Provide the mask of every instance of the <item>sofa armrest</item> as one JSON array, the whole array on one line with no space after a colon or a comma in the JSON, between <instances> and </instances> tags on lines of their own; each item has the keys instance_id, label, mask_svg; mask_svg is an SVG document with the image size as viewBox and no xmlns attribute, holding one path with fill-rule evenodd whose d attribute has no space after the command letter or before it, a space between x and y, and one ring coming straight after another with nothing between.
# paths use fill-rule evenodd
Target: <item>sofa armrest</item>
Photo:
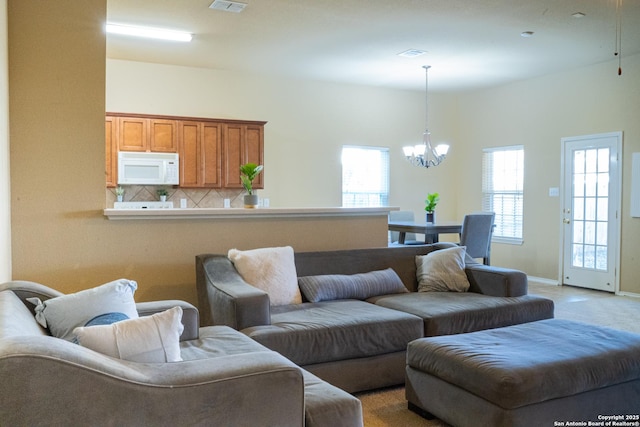
<instances>
[{"instance_id":1,"label":"sofa armrest","mask_svg":"<svg viewBox=\"0 0 640 427\"><path fill-rule=\"evenodd\" d=\"M42 425L44 419L47 425L99 425L107 420L114 425L214 425L235 426L258 425L301 426L304 422L304 384L301 369L276 352L264 351L170 363L136 363L111 358L69 342L51 337L14 337L0 342L0 395L3 399L0 408L0 417L5 425Z\"/></svg>"},{"instance_id":2,"label":"sofa armrest","mask_svg":"<svg viewBox=\"0 0 640 427\"><path fill-rule=\"evenodd\" d=\"M27 302L26 298L36 297L43 301L64 295L63 293L36 282L20 280L11 281L0 284L0 291L10 290L14 292L34 314L35 305Z\"/></svg>"},{"instance_id":3,"label":"sofa armrest","mask_svg":"<svg viewBox=\"0 0 640 427\"><path fill-rule=\"evenodd\" d=\"M183 310L182 319L182 323L184 327L183 333L181 334L180 341L198 339L199 335L199 316L198 309L190 303L179 300L161 300L163 301L142 302L135 305L140 316L147 316L167 310L176 306L180 306Z\"/></svg>"},{"instance_id":4,"label":"sofa armrest","mask_svg":"<svg viewBox=\"0 0 640 427\"><path fill-rule=\"evenodd\" d=\"M492 296L514 297L527 295L528 291L528 282L526 274L522 271L511 269L489 266L481 264L466 265L465 271L470 283L470 291Z\"/></svg>"},{"instance_id":5,"label":"sofa armrest","mask_svg":"<svg viewBox=\"0 0 640 427\"><path fill-rule=\"evenodd\" d=\"M270 325L270 302L267 293L245 282L226 255L197 255L196 260L196 282L202 326L217 325L226 325L238 330L253 326Z\"/></svg>"}]
</instances>

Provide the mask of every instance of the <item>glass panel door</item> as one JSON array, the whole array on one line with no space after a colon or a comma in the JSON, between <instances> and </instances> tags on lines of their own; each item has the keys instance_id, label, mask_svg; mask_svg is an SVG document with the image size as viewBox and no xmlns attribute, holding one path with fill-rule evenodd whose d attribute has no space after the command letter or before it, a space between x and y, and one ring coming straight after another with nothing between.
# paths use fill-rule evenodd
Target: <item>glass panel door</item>
<instances>
[{"instance_id":1,"label":"glass panel door","mask_svg":"<svg viewBox=\"0 0 640 427\"><path fill-rule=\"evenodd\" d=\"M563 224L564 258L562 283L614 292L617 257L618 234L617 211L619 190L618 186L617 137L608 134L604 136L589 136L565 140L564 156L565 162Z\"/></svg>"}]
</instances>

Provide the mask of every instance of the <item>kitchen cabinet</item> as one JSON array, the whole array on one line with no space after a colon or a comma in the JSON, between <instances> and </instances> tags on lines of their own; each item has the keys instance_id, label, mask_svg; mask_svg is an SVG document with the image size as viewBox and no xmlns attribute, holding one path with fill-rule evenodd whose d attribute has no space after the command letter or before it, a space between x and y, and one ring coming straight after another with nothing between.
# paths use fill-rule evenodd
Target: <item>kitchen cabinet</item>
<instances>
[{"instance_id":1,"label":"kitchen cabinet","mask_svg":"<svg viewBox=\"0 0 640 427\"><path fill-rule=\"evenodd\" d=\"M195 187L222 188L222 165L221 161L222 141L221 124L216 123L189 121L180 121L179 126L180 182L180 187Z\"/></svg>"},{"instance_id":2,"label":"kitchen cabinet","mask_svg":"<svg viewBox=\"0 0 640 427\"><path fill-rule=\"evenodd\" d=\"M224 188L242 188L239 169L242 164L249 163L263 164L263 154L264 138L263 125L247 124L233 123L235 124L225 124L223 130L224 152L224 177L223 184ZM263 174L259 174L254 181L252 187L255 189L264 189Z\"/></svg>"},{"instance_id":3,"label":"kitchen cabinet","mask_svg":"<svg viewBox=\"0 0 640 427\"><path fill-rule=\"evenodd\" d=\"M177 122L174 120L158 119L153 119L137 117L118 117L118 150L123 151L166 152L177 152Z\"/></svg>"},{"instance_id":4,"label":"kitchen cabinet","mask_svg":"<svg viewBox=\"0 0 640 427\"><path fill-rule=\"evenodd\" d=\"M119 113L106 113L106 149L107 187L114 187L117 182L117 151L178 152L180 157L180 187L191 188L242 188L239 170L241 164L251 162L263 165L264 137L264 126L267 122L183 117L159 116ZM259 174L252 186L257 189L264 188L263 174Z\"/></svg>"},{"instance_id":5,"label":"kitchen cabinet","mask_svg":"<svg viewBox=\"0 0 640 427\"><path fill-rule=\"evenodd\" d=\"M105 123L105 153L106 163L105 167L106 181L107 188L114 188L117 184L117 118L107 116Z\"/></svg>"}]
</instances>

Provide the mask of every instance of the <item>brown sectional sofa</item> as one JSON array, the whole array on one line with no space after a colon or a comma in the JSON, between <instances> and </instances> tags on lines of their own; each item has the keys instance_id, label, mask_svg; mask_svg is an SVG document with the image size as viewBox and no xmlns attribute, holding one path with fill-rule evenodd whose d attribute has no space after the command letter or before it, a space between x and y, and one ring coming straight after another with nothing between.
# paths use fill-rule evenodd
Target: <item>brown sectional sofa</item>
<instances>
[{"instance_id":1,"label":"brown sectional sofa","mask_svg":"<svg viewBox=\"0 0 640 427\"><path fill-rule=\"evenodd\" d=\"M415 256L453 246L448 242L434 245L295 253L295 264L298 277L333 274L351 275L393 268L409 292L370 296L365 299L340 299L270 307L268 294L245 282L226 255L200 255L196 257L198 301L202 325L226 325L238 330L330 383L350 392L355 392L405 383L406 348L409 342L426 336L457 334L553 318L553 301L527 294L527 275L519 271L482 265L468 258L465 271L471 286L468 292L417 292Z\"/></svg>"}]
</instances>

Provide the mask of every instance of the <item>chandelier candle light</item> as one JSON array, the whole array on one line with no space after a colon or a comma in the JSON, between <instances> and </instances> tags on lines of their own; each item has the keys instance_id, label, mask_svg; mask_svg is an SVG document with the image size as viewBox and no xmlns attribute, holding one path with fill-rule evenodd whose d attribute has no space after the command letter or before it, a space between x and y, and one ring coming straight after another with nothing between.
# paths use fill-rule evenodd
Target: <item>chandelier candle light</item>
<instances>
[{"instance_id":1,"label":"chandelier candle light","mask_svg":"<svg viewBox=\"0 0 640 427\"><path fill-rule=\"evenodd\" d=\"M439 165L445 158L449 149L449 144L439 144L434 148L431 143L430 134L428 127L428 70L432 66L426 65L422 67L425 69L425 116L426 128L423 137L423 143L413 146L405 146L403 149L406 159L415 166L427 168Z\"/></svg>"}]
</instances>

